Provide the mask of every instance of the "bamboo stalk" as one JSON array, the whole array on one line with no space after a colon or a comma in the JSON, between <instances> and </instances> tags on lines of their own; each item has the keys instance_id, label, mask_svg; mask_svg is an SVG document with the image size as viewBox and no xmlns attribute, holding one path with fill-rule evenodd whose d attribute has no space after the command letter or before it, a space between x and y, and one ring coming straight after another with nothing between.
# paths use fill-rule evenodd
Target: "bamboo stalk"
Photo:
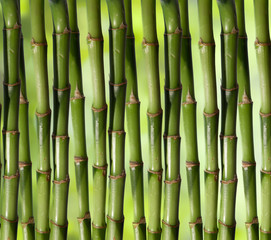
<instances>
[{"instance_id":1,"label":"bamboo stalk","mask_svg":"<svg viewBox=\"0 0 271 240\"><path fill-rule=\"evenodd\" d=\"M181 180L180 175L180 121L181 99L180 67L181 53L181 37L180 14L178 2L177 0L165 1L167 0L161 0L161 3L163 11L165 26L164 43L165 41L165 112L165 129L164 133L165 165L165 192L163 224L162 238L170 240L178 239L179 227L179 200Z\"/></svg>"},{"instance_id":2,"label":"bamboo stalk","mask_svg":"<svg viewBox=\"0 0 271 240\"><path fill-rule=\"evenodd\" d=\"M198 157L197 136L196 111L196 102L194 94L193 66L192 62L191 43L191 39L189 27L188 4L188 0L179 0L181 17L181 27L183 32L182 37L182 42L181 49L182 47L181 58L181 79L183 88L182 93L182 113L183 119L184 139L186 151L187 183L188 181L188 192L190 204L190 222L189 222L191 237L193 239L202 239L202 220L201 216L200 193L200 165Z\"/></svg>"},{"instance_id":3,"label":"bamboo stalk","mask_svg":"<svg viewBox=\"0 0 271 240\"><path fill-rule=\"evenodd\" d=\"M216 77L215 66L215 44L213 34L212 7L212 0L198 0L200 35L199 47L204 81L205 103L204 113L205 131L206 156L205 173L205 215L204 234L204 238L210 240L217 239L217 214L219 169L218 166L218 131L219 111L217 105Z\"/></svg>"},{"instance_id":4,"label":"bamboo stalk","mask_svg":"<svg viewBox=\"0 0 271 240\"><path fill-rule=\"evenodd\" d=\"M52 140L53 138L53 152L54 170L53 193L53 199L51 215L51 228L50 239L57 239L59 240L67 238L68 221L67 220L68 193L69 187L69 173L68 169L69 149L68 123L69 113L70 86L69 81L69 58L70 36L68 13L67 4L66 0L50 0L50 4L54 26L53 40L54 46L54 122Z\"/></svg>"},{"instance_id":5,"label":"bamboo stalk","mask_svg":"<svg viewBox=\"0 0 271 240\"><path fill-rule=\"evenodd\" d=\"M126 86L127 82L125 78L125 58L126 36L126 27L124 5L123 0L107 0L110 23L109 34L110 58L110 113L109 128L108 132L109 136L110 166L108 211L107 220L107 240L118 240L123 238L123 226L124 220L123 209L125 178L126 177L125 170L125 139L124 122L125 108Z\"/></svg>"},{"instance_id":6,"label":"bamboo stalk","mask_svg":"<svg viewBox=\"0 0 271 240\"><path fill-rule=\"evenodd\" d=\"M76 183L78 196L79 210L77 219L79 224L80 239L90 239L91 235L91 222L90 218L89 205L88 180L88 160L86 148L85 125L85 99L83 91L82 76L81 64L80 49L80 39L79 30L77 22L77 8L75 0L68 0L69 20L70 28L71 32L70 43L70 57L69 70L70 77L69 77L71 84L71 94L70 99L71 105L72 123L74 135L74 155L76 179Z\"/></svg>"},{"instance_id":7,"label":"bamboo stalk","mask_svg":"<svg viewBox=\"0 0 271 240\"><path fill-rule=\"evenodd\" d=\"M93 103L92 107L93 121L94 143L94 153L93 176L93 203L92 226L92 240L100 240L105 239L106 226L105 217L106 194L107 178L106 140L107 107L106 103L105 94L104 72L103 53L103 37L101 27L101 17L100 0L87 0L88 29L89 33L87 39L88 40L90 64L92 75L93 97Z\"/></svg>"},{"instance_id":8,"label":"bamboo stalk","mask_svg":"<svg viewBox=\"0 0 271 240\"><path fill-rule=\"evenodd\" d=\"M18 198L19 176L18 162L19 152L19 133L18 129L19 111L20 87L19 69L20 67L20 43L21 29L19 4L17 0L1 0L4 21L3 38L4 48L3 46L4 56L4 108L3 137L4 163L4 172L2 188L1 215L1 239L8 239L12 240L17 238L17 225L18 221L17 208Z\"/></svg>"},{"instance_id":9,"label":"bamboo stalk","mask_svg":"<svg viewBox=\"0 0 271 240\"><path fill-rule=\"evenodd\" d=\"M148 101L149 101L147 114L148 122L149 148L149 159L148 182L148 201L149 221L147 231L148 229L148 239L153 240L157 240L161 238L161 228L160 224L161 220L161 205L162 183L161 139L162 127L162 113L160 95L159 65L159 50L158 52L159 45L157 37L156 24L156 5L155 0L141 0L142 11L143 33L143 47L145 55L145 61L148 85Z\"/></svg>"},{"instance_id":10,"label":"bamboo stalk","mask_svg":"<svg viewBox=\"0 0 271 240\"><path fill-rule=\"evenodd\" d=\"M262 205L261 212L260 239L270 239L271 235L271 203L270 199L271 191L271 183L270 179L271 165L270 156L271 158L270 138L271 132L271 125L270 123L271 119L270 115L271 111L271 104L270 100L271 94L271 84L270 80L271 78L270 65L271 67L270 58L270 48L269 19L268 0L259 0L254 2L255 17L256 29L256 39L255 43L260 83L261 95L261 100L260 117L261 121L262 141L262 158L261 181L261 201Z\"/></svg>"},{"instance_id":11,"label":"bamboo stalk","mask_svg":"<svg viewBox=\"0 0 271 240\"><path fill-rule=\"evenodd\" d=\"M259 230L257 212L256 182L256 164L254 155L253 132L253 120L252 111L253 103L251 99L250 85L249 68L248 58L247 39L245 24L244 1L242 0L236 0L237 24L239 30L238 43L237 68L237 79L239 87L238 104L239 115L243 155L242 165L243 167L243 174L244 190L246 205L246 221L247 239L252 240L259 239Z\"/></svg>"},{"instance_id":12,"label":"bamboo stalk","mask_svg":"<svg viewBox=\"0 0 271 240\"><path fill-rule=\"evenodd\" d=\"M219 232L218 239L235 239L235 228L236 224L235 219L235 208L237 183L236 166L236 145L237 141L236 132L236 122L237 100L238 89L237 80L237 40L238 34L236 17L235 4L233 0L229 0L223 1L219 0L217 1L220 14L222 28L221 39L222 74L221 95L222 108L221 139L221 150L222 170L221 193L220 209L219 228Z\"/></svg>"},{"instance_id":13,"label":"bamboo stalk","mask_svg":"<svg viewBox=\"0 0 271 240\"><path fill-rule=\"evenodd\" d=\"M135 47L135 39L133 31L132 12L132 0L124 0L125 12L127 26L126 47L125 70L127 82L126 105L127 129L129 141L130 149L130 168L131 180L132 192L134 208L134 217L133 222L134 236L136 240L142 240L146 239L146 223L144 211L144 192L143 169L143 165L141 148L140 125L140 103L138 95L137 72L136 64Z\"/></svg>"}]
</instances>

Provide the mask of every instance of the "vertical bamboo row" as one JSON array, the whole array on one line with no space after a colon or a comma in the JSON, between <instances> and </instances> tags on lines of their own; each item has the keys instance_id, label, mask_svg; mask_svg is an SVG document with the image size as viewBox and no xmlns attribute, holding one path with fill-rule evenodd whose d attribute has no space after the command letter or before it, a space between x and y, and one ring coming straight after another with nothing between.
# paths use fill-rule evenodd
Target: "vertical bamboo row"
<instances>
[{"instance_id":1,"label":"vertical bamboo row","mask_svg":"<svg viewBox=\"0 0 271 240\"><path fill-rule=\"evenodd\" d=\"M105 217L106 194L107 178L106 140L107 107L105 96L104 69L103 54L103 37L101 27L101 17L100 0L87 0L88 30L89 31L87 39L89 48L90 65L92 74L93 98L92 112L93 116L94 147L93 181L93 202L92 225L92 240L98 240L105 239L106 226Z\"/></svg>"},{"instance_id":2,"label":"vertical bamboo row","mask_svg":"<svg viewBox=\"0 0 271 240\"><path fill-rule=\"evenodd\" d=\"M1 0L4 21L3 38L4 48L3 46L4 56L4 109L3 138L4 162L4 171L1 202L1 239L8 239L13 240L17 238L17 227L18 219L17 208L18 198L19 176L18 162L19 152L19 133L18 129L19 111L20 89L21 82L19 77L20 57L20 45L21 29L19 4L17 0Z\"/></svg>"},{"instance_id":3,"label":"vertical bamboo row","mask_svg":"<svg viewBox=\"0 0 271 240\"><path fill-rule=\"evenodd\" d=\"M270 99L271 95L271 76L270 49L269 18L269 7L268 0L258 0L254 2L255 19L256 31L256 39L255 43L256 51L256 55L258 66L261 94L261 103L260 114L261 124L262 146L262 158L261 181L261 201L262 205L261 212L260 239L264 240L266 239L270 239L271 235L271 203L270 199L271 193L271 160L270 162L271 156L270 138L271 132L271 103Z\"/></svg>"},{"instance_id":4,"label":"vertical bamboo row","mask_svg":"<svg viewBox=\"0 0 271 240\"><path fill-rule=\"evenodd\" d=\"M205 172L205 215L204 234L204 238L210 240L217 239L217 214L218 192L219 177L218 158L218 131L219 111L217 105L216 75L215 68L215 44L213 34L212 7L212 0L198 0L199 23L200 29L200 38L199 45L202 68L204 81L205 103L204 113L205 131L206 157Z\"/></svg>"},{"instance_id":5,"label":"vertical bamboo row","mask_svg":"<svg viewBox=\"0 0 271 240\"><path fill-rule=\"evenodd\" d=\"M181 180L180 173L180 121L181 99L181 92L182 90L180 78L181 43L181 35L180 16L178 0L169 0L171 1L161 0L161 3L163 11L165 26L164 43L165 41L165 120L164 142L165 156L165 187L164 214L162 222L163 224L162 238L170 240L178 239L179 227L179 200Z\"/></svg>"},{"instance_id":6,"label":"vertical bamboo row","mask_svg":"<svg viewBox=\"0 0 271 240\"><path fill-rule=\"evenodd\" d=\"M74 155L76 179L76 182L78 197L79 210L77 219L79 224L80 239L90 239L91 235L91 231L89 205L88 176L88 160L86 147L85 126L85 99L83 90L80 49L80 39L79 30L77 22L77 9L76 0L68 0L69 20L70 28L71 32L70 41L69 78L71 83L71 94L70 98L71 106L72 123L74 135Z\"/></svg>"},{"instance_id":7,"label":"vertical bamboo row","mask_svg":"<svg viewBox=\"0 0 271 240\"><path fill-rule=\"evenodd\" d=\"M159 240L161 237L161 205L162 183L162 177L161 144L162 122L162 114L160 94L159 65L159 45L157 37L156 24L156 4L155 0L141 0L142 11L143 33L143 48L145 55L145 61L148 86L148 97L149 101L147 114L148 122L149 148L149 159L148 182L149 221L147 231L148 229L148 239L153 240Z\"/></svg>"},{"instance_id":8,"label":"vertical bamboo row","mask_svg":"<svg viewBox=\"0 0 271 240\"><path fill-rule=\"evenodd\" d=\"M125 78L125 58L126 36L126 27L124 4L123 0L107 0L108 9L110 22L109 33L110 69L110 79L109 83L110 93L110 117L108 135L109 133L109 153L110 159L109 192L107 224L107 240L119 240L123 238L123 229L124 217L123 213L124 191L126 174L125 173L125 139L124 122L125 108L126 88L127 82Z\"/></svg>"},{"instance_id":9,"label":"vertical bamboo row","mask_svg":"<svg viewBox=\"0 0 271 240\"><path fill-rule=\"evenodd\" d=\"M133 224L135 240L142 240L146 239L146 224L144 210L144 193L143 170L143 164L141 150L140 123L140 102L138 97L137 74L136 62L135 49L135 39L133 31L132 12L132 0L124 0L125 12L127 26L126 41L126 47L125 70L127 82L126 105L126 113L129 143L130 147L130 168L131 180L132 192L134 208L134 219Z\"/></svg>"},{"instance_id":10,"label":"vertical bamboo row","mask_svg":"<svg viewBox=\"0 0 271 240\"><path fill-rule=\"evenodd\" d=\"M53 140L53 153L54 169L53 192L53 199L51 213L51 228L50 239L57 239L59 240L67 238L68 221L67 218L68 194L69 186L69 172L68 168L69 164L69 142L68 129L69 107L70 94L69 73L69 57L70 33L67 4L66 0L50 0L50 4L54 26L53 40L54 48L54 96L54 122L52 138Z\"/></svg>"},{"instance_id":11,"label":"vertical bamboo row","mask_svg":"<svg viewBox=\"0 0 271 240\"><path fill-rule=\"evenodd\" d=\"M259 239L259 230L257 212L256 182L256 164L254 155L253 132L253 119L252 112L253 114L251 95L250 88L249 65L248 60L247 37L245 23L244 0L236 0L237 24L239 32L238 41L237 70L237 79L239 87L238 104L239 116L240 124L243 159L242 161L244 189L246 205L246 221L247 239L252 240Z\"/></svg>"},{"instance_id":12,"label":"vertical bamboo row","mask_svg":"<svg viewBox=\"0 0 271 240\"><path fill-rule=\"evenodd\" d=\"M236 123L237 101L238 94L237 75L237 46L238 34L236 17L235 4L234 0L217 0L217 2L220 14L222 28L221 39L222 76L221 91L222 112L221 135L220 134L221 144L222 175L221 188L220 215L219 221L219 232L218 239L235 239L235 228L236 224L235 219L235 208L237 183L236 166L236 147L237 143L236 130Z\"/></svg>"},{"instance_id":13,"label":"vertical bamboo row","mask_svg":"<svg viewBox=\"0 0 271 240\"><path fill-rule=\"evenodd\" d=\"M188 190L190 205L190 223L189 223L191 234L191 239L202 239L202 220L201 216L200 193L200 165L198 157L197 136L196 109L196 102L194 94L193 67L192 61L191 44L191 39L189 27L188 4L188 0L179 0L181 16L181 27L183 32L182 37L181 66L181 79L183 88L182 93L182 113L183 117L184 139L186 151L186 162L187 174Z\"/></svg>"}]
</instances>

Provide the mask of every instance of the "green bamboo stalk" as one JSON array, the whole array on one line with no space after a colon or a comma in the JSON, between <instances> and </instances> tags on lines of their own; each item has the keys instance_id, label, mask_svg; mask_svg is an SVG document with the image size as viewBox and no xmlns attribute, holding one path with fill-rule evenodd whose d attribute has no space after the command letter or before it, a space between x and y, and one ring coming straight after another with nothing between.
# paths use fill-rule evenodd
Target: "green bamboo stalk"
<instances>
[{"instance_id":1,"label":"green bamboo stalk","mask_svg":"<svg viewBox=\"0 0 271 240\"><path fill-rule=\"evenodd\" d=\"M218 131L219 111L217 105L216 77L215 66L215 44L213 34L212 7L212 0L198 0L198 8L199 14L200 38L199 45L202 68L204 81L205 103L204 113L205 131L206 157L205 172L205 215L204 238L210 240L217 239L217 214L219 169L218 166Z\"/></svg>"},{"instance_id":2,"label":"green bamboo stalk","mask_svg":"<svg viewBox=\"0 0 271 240\"><path fill-rule=\"evenodd\" d=\"M190 222L189 222L191 237L193 239L202 239L202 220L201 216L200 193L200 165L198 157L197 136L196 111L196 102L194 92L193 67L192 61L191 44L191 39L189 27L188 4L188 0L179 0L181 17L181 27L183 32L182 36L181 53L181 79L183 88L182 93L182 113L183 119L184 139L186 151L187 183L188 181L188 192L190 204Z\"/></svg>"},{"instance_id":3,"label":"green bamboo stalk","mask_svg":"<svg viewBox=\"0 0 271 240\"><path fill-rule=\"evenodd\" d=\"M30 0L31 14L31 21L32 39L31 43L32 47L33 61L36 82L37 100L36 112L37 130L39 151L39 155L37 163L36 177L37 181L37 212L35 221L36 229L36 240L48 240L50 231L49 224L49 213L51 177L50 158L50 130L51 110L49 104L48 74L47 67L47 45L45 32L44 9L44 0Z\"/></svg>"},{"instance_id":4,"label":"green bamboo stalk","mask_svg":"<svg viewBox=\"0 0 271 240\"><path fill-rule=\"evenodd\" d=\"M79 210L78 215L79 230L80 234L80 239L90 239L91 235L91 222L90 218L89 205L88 180L88 161L86 148L85 125L85 99L83 91L82 76L81 64L80 49L80 39L79 30L77 22L77 11L76 0L68 0L69 20L71 33L70 42L70 55L69 72L70 76L71 88L71 107L72 121L74 136L74 155L76 178L76 183L78 195Z\"/></svg>"},{"instance_id":5,"label":"green bamboo stalk","mask_svg":"<svg viewBox=\"0 0 271 240\"><path fill-rule=\"evenodd\" d=\"M180 65L181 55L181 37L180 14L178 0L161 0L161 3L163 11L165 26L164 43L165 41L165 130L164 134L165 164L165 192L163 224L162 238L170 240L178 239L179 227L179 200L181 180L180 175L180 121L181 99Z\"/></svg>"},{"instance_id":6,"label":"green bamboo stalk","mask_svg":"<svg viewBox=\"0 0 271 240\"><path fill-rule=\"evenodd\" d=\"M106 140L107 107L106 103L105 94L104 72L103 53L103 37L101 27L101 17L100 0L87 0L88 30L88 35L87 40L88 40L90 64L92 74L93 96L93 103L92 107L93 119L94 145L93 183L93 203L92 226L92 240L101 240L105 239L106 226L105 217L106 194L107 178Z\"/></svg>"},{"instance_id":7,"label":"green bamboo stalk","mask_svg":"<svg viewBox=\"0 0 271 240\"><path fill-rule=\"evenodd\" d=\"M149 204L148 209L149 213L148 234L148 240L157 240L161 238L161 228L160 224L161 220L161 205L162 183L161 139L162 127L162 114L160 94L159 65L159 50L158 52L159 45L157 37L156 24L156 4L155 0L141 0L142 11L143 33L143 47L145 55L145 61L148 85L148 98L149 102L147 114L148 122L149 144L149 159L148 182L148 200Z\"/></svg>"},{"instance_id":8,"label":"green bamboo stalk","mask_svg":"<svg viewBox=\"0 0 271 240\"><path fill-rule=\"evenodd\" d=\"M218 239L235 239L235 228L236 224L235 219L235 208L237 183L236 166L236 146L237 142L236 131L236 123L237 101L238 94L237 75L237 45L238 35L236 13L234 0L217 0L217 2L220 14L222 28L221 39L222 76L221 91L222 112L221 135L220 134L221 142L221 151L222 171L221 192L220 211L219 226L219 232Z\"/></svg>"},{"instance_id":9,"label":"green bamboo stalk","mask_svg":"<svg viewBox=\"0 0 271 240\"><path fill-rule=\"evenodd\" d=\"M1 0L4 21L3 38L4 48L3 46L4 56L4 110L3 135L4 165L4 171L1 202L1 239L8 239L12 240L17 238L17 228L18 218L17 211L19 179L18 159L19 157L19 133L18 129L19 111L20 87L19 69L20 67L20 38L21 34L20 11L20 7L17 0Z\"/></svg>"},{"instance_id":10,"label":"green bamboo stalk","mask_svg":"<svg viewBox=\"0 0 271 240\"><path fill-rule=\"evenodd\" d=\"M138 95L137 74L136 62L135 49L135 39L133 31L132 12L132 0L124 0L125 10L125 14L127 25L126 48L125 71L127 82L126 105L127 130L129 139L130 153L130 171L132 191L133 200L134 208L134 219L133 224L134 234L135 240L146 240L146 223L144 211L144 192L143 169L143 165L141 148L140 125L140 103Z\"/></svg>"},{"instance_id":11,"label":"green bamboo stalk","mask_svg":"<svg viewBox=\"0 0 271 240\"><path fill-rule=\"evenodd\" d=\"M19 74L21 82L20 98L19 115L19 129L20 133L19 152L19 157L20 187L21 209L21 216L20 216L23 233L23 238L28 240L35 239L35 228L33 214L32 186L32 165L30 153L29 136L28 106L29 103L27 99L26 83L25 72L24 55L23 40L23 36L21 36L20 51L20 70Z\"/></svg>"},{"instance_id":12,"label":"green bamboo stalk","mask_svg":"<svg viewBox=\"0 0 271 240\"><path fill-rule=\"evenodd\" d=\"M262 137L262 158L261 181L261 199L262 205L261 212L260 239L264 240L271 238L271 203L270 199L271 193L271 183L270 179L271 169L271 150L270 145L271 125L270 120L271 122L271 104L270 100L271 94L271 74L270 69L271 65L270 54L270 48L269 19L269 8L267 0L258 0L254 2L255 17L256 29L256 42L255 40L256 54L260 81L261 97L261 104L260 113Z\"/></svg>"},{"instance_id":13,"label":"green bamboo stalk","mask_svg":"<svg viewBox=\"0 0 271 240\"><path fill-rule=\"evenodd\" d=\"M109 193L107 223L107 240L118 240L123 238L123 224L124 222L123 209L125 179L125 140L124 121L125 109L126 87L127 82L125 78L125 58L126 36L126 26L124 4L123 0L107 0L110 23L109 34L110 58L110 117L108 134L109 133L110 168L109 185Z\"/></svg>"},{"instance_id":14,"label":"green bamboo stalk","mask_svg":"<svg viewBox=\"0 0 271 240\"><path fill-rule=\"evenodd\" d=\"M53 137L53 152L54 170L53 193L53 199L51 215L51 228L50 239L67 239L67 231L68 227L67 214L68 201L69 179L68 161L69 157L69 142L68 129L69 107L70 92L69 75L69 58L70 36L68 13L67 4L66 0L49 0L50 4L54 26L53 40L54 46L54 122L52 139Z\"/></svg>"},{"instance_id":15,"label":"green bamboo stalk","mask_svg":"<svg viewBox=\"0 0 271 240\"><path fill-rule=\"evenodd\" d=\"M252 240L259 239L259 230L257 212L256 182L256 164L254 155L253 132L253 120L252 111L253 103L251 99L250 84L249 69L248 56L247 41L247 37L245 25L244 0L236 0L237 24L239 30L238 43L237 68L237 79L239 87L238 104L239 115L243 155L242 165L243 167L243 175L244 189L246 205L246 221L247 239Z\"/></svg>"}]
</instances>

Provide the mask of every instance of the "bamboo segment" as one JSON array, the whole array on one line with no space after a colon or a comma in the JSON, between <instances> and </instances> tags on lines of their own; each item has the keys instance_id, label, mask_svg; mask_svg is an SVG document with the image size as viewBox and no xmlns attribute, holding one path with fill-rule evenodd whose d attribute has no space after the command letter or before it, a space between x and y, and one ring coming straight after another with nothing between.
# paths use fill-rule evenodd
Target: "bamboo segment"
<instances>
[{"instance_id":1,"label":"bamboo segment","mask_svg":"<svg viewBox=\"0 0 271 240\"><path fill-rule=\"evenodd\" d=\"M67 5L65 0L58 1L52 0L50 2L54 26L53 42L54 46L54 91L53 95L54 103L54 122L52 140L53 138L53 151L54 169L53 192L53 198L51 216L51 228L50 239L67 239L67 230L68 226L67 215L68 193L69 187L69 173L68 169L69 149L68 124L70 92L69 75L69 58L70 36L68 13Z\"/></svg>"},{"instance_id":2,"label":"bamboo segment","mask_svg":"<svg viewBox=\"0 0 271 240\"><path fill-rule=\"evenodd\" d=\"M252 103L250 89L249 66L248 60L247 37L245 26L244 4L244 0L236 0L237 24L239 30L238 43L237 72L237 79L239 87L238 104L240 127L242 139L243 161L242 159L243 175L244 189L246 204L246 221L247 239L252 240L259 239L259 230L257 212L256 182L256 164L254 155L253 132Z\"/></svg>"},{"instance_id":3,"label":"bamboo segment","mask_svg":"<svg viewBox=\"0 0 271 240\"><path fill-rule=\"evenodd\" d=\"M126 173L125 175L125 139L124 122L125 108L126 88L127 82L125 78L125 58L126 36L126 27L124 5L123 0L107 0L110 23L109 34L110 68L110 79L109 83L110 99L110 117L108 134L109 136L109 146L110 166L109 187L108 213L107 218L107 240L118 240L123 238L123 229L124 217L123 212L124 190Z\"/></svg>"},{"instance_id":4,"label":"bamboo segment","mask_svg":"<svg viewBox=\"0 0 271 240\"><path fill-rule=\"evenodd\" d=\"M165 125L164 140L166 173L165 174L165 191L164 210L162 238L165 239L178 239L179 227L179 219L178 215L179 211L179 200L181 179L180 176L180 135L179 131L180 121L181 99L180 65L181 53L181 38L180 15L178 1L176 0L167 1L161 0L164 17L165 27L165 32L164 36L165 42L165 68L166 72L165 85Z\"/></svg>"},{"instance_id":5,"label":"bamboo segment","mask_svg":"<svg viewBox=\"0 0 271 240\"><path fill-rule=\"evenodd\" d=\"M255 43L260 83L261 95L261 102L260 117L261 123L262 145L262 158L261 181L261 199L262 205L261 212L260 239L270 239L271 235L271 204L270 200L271 192L271 180L270 176L271 170L271 152L270 143L271 127L270 122L271 104L270 100L271 94L271 84L270 80L271 78L270 65L271 67L270 58L270 48L269 19L268 0L260 0L258 1L254 1L255 18L256 28L256 39Z\"/></svg>"},{"instance_id":6,"label":"bamboo segment","mask_svg":"<svg viewBox=\"0 0 271 240\"><path fill-rule=\"evenodd\" d=\"M200 165L198 157L197 139L196 108L196 102L194 94L193 67L192 62L191 43L191 39L189 27L188 12L188 0L179 0L181 20L181 27L183 32L182 36L181 67L181 79L183 88L182 93L182 113L183 117L184 139L186 151L186 162L187 174L188 190L190 205L190 224L189 222L191 237L193 239L202 239L202 220L201 216L200 193L200 174L199 176Z\"/></svg>"},{"instance_id":7,"label":"bamboo segment","mask_svg":"<svg viewBox=\"0 0 271 240\"><path fill-rule=\"evenodd\" d=\"M4 108L3 137L4 164L1 203L1 239L6 239L15 240L17 237L17 227L18 219L17 208L18 198L19 176L18 162L19 152L19 133L18 129L19 111L20 87L21 84L19 76L20 60L20 40L21 32L19 4L17 0L1 0L4 23L3 35L4 67L4 84L3 88L4 94Z\"/></svg>"},{"instance_id":8,"label":"bamboo segment","mask_svg":"<svg viewBox=\"0 0 271 240\"><path fill-rule=\"evenodd\" d=\"M85 99L83 91L82 78L81 62L80 51L80 38L79 31L77 23L77 8L75 0L68 0L69 20L71 33L70 46L70 59L69 68L71 87L71 97L70 95L71 107L72 121L74 136L74 155L76 179L76 183L78 196L79 210L77 219L79 224L80 239L91 239L91 222L90 218L89 205L88 182L88 161L86 148L85 125Z\"/></svg>"}]
</instances>

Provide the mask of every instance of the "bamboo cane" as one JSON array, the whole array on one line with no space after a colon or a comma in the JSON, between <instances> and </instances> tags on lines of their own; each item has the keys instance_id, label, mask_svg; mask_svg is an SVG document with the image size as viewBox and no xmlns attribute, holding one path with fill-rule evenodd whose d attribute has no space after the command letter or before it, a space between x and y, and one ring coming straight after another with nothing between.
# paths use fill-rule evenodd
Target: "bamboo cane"
<instances>
[{"instance_id":1,"label":"bamboo cane","mask_svg":"<svg viewBox=\"0 0 271 240\"><path fill-rule=\"evenodd\" d=\"M206 155L205 174L205 215L204 234L204 238L210 240L217 239L217 213L219 169L218 166L218 131L219 111L217 105L216 77L215 68L215 44L213 34L212 7L212 0L198 0L200 35L199 47L204 80L205 104L204 112L205 132Z\"/></svg>"},{"instance_id":2,"label":"bamboo cane","mask_svg":"<svg viewBox=\"0 0 271 240\"><path fill-rule=\"evenodd\" d=\"M93 118L94 146L93 182L93 203L92 226L92 240L100 240L105 239L105 232L106 228L105 215L107 172L106 145L106 134L107 112L107 108L105 96L104 70L103 55L103 37L101 27L101 17L100 0L87 0L88 26L89 33L87 38L89 49L90 65L92 73L93 99L93 104L92 108Z\"/></svg>"},{"instance_id":3,"label":"bamboo cane","mask_svg":"<svg viewBox=\"0 0 271 240\"><path fill-rule=\"evenodd\" d=\"M110 58L110 117L108 134L109 133L110 168L109 185L109 193L107 223L107 240L118 240L123 238L123 224L124 222L123 209L125 178L125 163L124 158L125 154L125 139L124 122L125 108L126 86L127 82L125 78L125 54L126 32L126 27L124 5L123 0L107 0L110 23L109 34Z\"/></svg>"},{"instance_id":4,"label":"bamboo cane","mask_svg":"<svg viewBox=\"0 0 271 240\"><path fill-rule=\"evenodd\" d=\"M271 203L270 199L271 191L270 173L271 169L271 163L270 159L271 155L270 141L271 129L271 125L270 123L271 119L270 115L271 111L271 104L270 100L271 94L271 83L270 81L271 77L270 66L271 68L270 57L270 48L269 19L268 0L258 0L254 2L256 30L256 39L255 43L260 83L261 95L261 100L260 117L261 121L262 141L262 158L261 181L261 201L262 205L261 212L260 239L264 240L266 239L270 239L271 235Z\"/></svg>"},{"instance_id":5,"label":"bamboo cane","mask_svg":"<svg viewBox=\"0 0 271 240\"><path fill-rule=\"evenodd\" d=\"M235 239L235 208L237 183L236 166L236 145L237 141L236 132L236 122L237 100L238 89L237 80L237 42L238 32L237 27L235 5L233 0L219 0L217 1L220 14L222 28L221 39L222 73L221 96L222 107L221 140L221 150L222 170L221 193L220 209L219 228L219 232L218 239Z\"/></svg>"},{"instance_id":6,"label":"bamboo cane","mask_svg":"<svg viewBox=\"0 0 271 240\"><path fill-rule=\"evenodd\" d=\"M67 238L68 221L67 220L68 191L69 187L69 173L68 169L69 149L68 124L70 91L69 76L69 57L70 35L68 13L67 4L66 0L50 0L50 5L53 19L54 27L53 39L54 45L54 111L53 142L54 177L53 186L53 199L51 217L51 228L50 239L57 239L59 240Z\"/></svg>"},{"instance_id":7,"label":"bamboo cane","mask_svg":"<svg viewBox=\"0 0 271 240\"><path fill-rule=\"evenodd\" d=\"M20 40L21 32L19 4L17 0L1 0L4 21L3 38L4 48L3 46L4 56L4 110L3 135L4 165L4 172L2 189L1 214L1 239L8 239L12 240L17 238L17 225L18 221L17 208L18 198L19 176L18 162L19 152L19 133L18 129L20 89L19 69L20 65Z\"/></svg>"},{"instance_id":8,"label":"bamboo cane","mask_svg":"<svg viewBox=\"0 0 271 240\"><path fill-rule=\"evenodd\" d=\"M165 32L164 36L165 46L165 72L166 70L165 79L165 130L164 134L165 164L165 187L164 214L162 222L163 224L162 238L170 240L178 239L179 227L179 198L181 181L180 174L180 135L179 131L180 125L181 95L180 69L181 49L181 35L180 16L178 0L169 0L171 1L161 0L161 3L163 11L165 26Z\"/></svg>"},{"instance_id":9,"label":"bamboo cane","mask_svg":"<svg viewBox=\"0 0 271 240\"><path fill-rule=\"evenodd\" d=\"M149 159L148 182L148 200L149 204L148 209L149 213L148 234L148 240L159 240L161 237L161 225L160 227L161 216L162 171L161 152L161 143L162 121L162 113L160 95L159 65L158 60L159 60L158 43L156 27L156 4L154 0L141 0L142 11L143 33L143 47L145 55L145 61L148 84L148 91L149 102L147 115L148 121L149 147Z\"/></svg>"},{"instance_id":10,"label":"bamboo cane","mask_svg":"<svg viewBox=\"0 0 271 240\"><path fill-rule=\"evenodd\" d=\"M183 88L182 93L182 113L183 119L184 139L186 151L186 160L187 174L188 190L190 205L190 220L189 224L192 239L202 239L202 220L201 216L200 193L200 176L199 172L200 168L200 165L198 157L197 138L196 109L196 102L194 94L193 67L192 63L191 42L191 38L189 29L188 2L187 0L179 0L181 17L181 27L183 32L182 36L181 67L181 79Z\"/></svg>"},{"instance_id":11,"label":"bamboo cane","mask_svg":"<svg viewBox=\"0 0 271 240\"><path fill-rule=\"evenodd\" d=\"M71 94L71 105L72 123L74 135L74 155L76 179L76 182L78 197L79 210L77 219L79 224L80 239L90 239L91 235L91 231L89 205L88 182L88 161L86 148L85 125L85 113L84 109L85 105L85 99L83 91L82 76L81 64L80 49L80 40L79 29L77 23L77 8L75 0L68 0L69 20L70 28L71 32L70 47L70 61L69 66L70 70Z\"/></svg>"}]
</instances>

